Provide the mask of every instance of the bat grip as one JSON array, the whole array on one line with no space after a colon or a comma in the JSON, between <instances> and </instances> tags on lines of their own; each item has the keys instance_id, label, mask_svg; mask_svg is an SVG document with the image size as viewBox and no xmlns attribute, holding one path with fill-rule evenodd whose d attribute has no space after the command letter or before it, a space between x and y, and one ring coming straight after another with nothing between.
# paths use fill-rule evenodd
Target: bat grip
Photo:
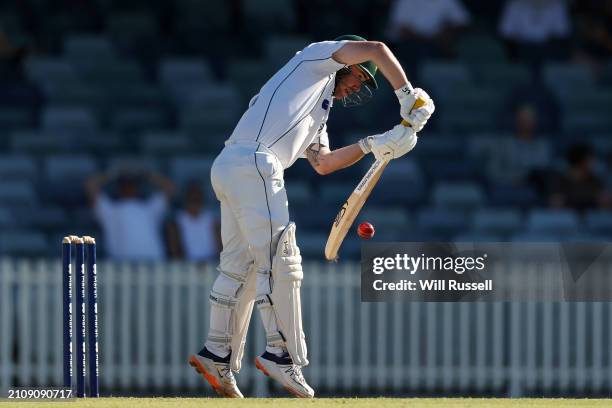
<instances>
[{"instance_id":1,"label":"bat grip","mask_svg":"<svg viewBox=\"0 0 612 408\"><path fill-rule=\"evenodd\" d=\"M412 108L412 109L421 107L425 105L425 100L424 100L420 98L416 100ZM408 122L404 119L402 119L401 124L406 127L407 127L411 126L409 122Z\"/></svg>"}]
</instances>

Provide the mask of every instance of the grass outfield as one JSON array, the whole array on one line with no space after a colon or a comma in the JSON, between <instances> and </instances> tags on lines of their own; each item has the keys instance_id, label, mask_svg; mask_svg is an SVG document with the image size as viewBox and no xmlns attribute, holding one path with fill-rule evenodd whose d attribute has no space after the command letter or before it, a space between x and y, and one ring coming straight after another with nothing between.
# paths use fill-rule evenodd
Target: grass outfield
<instances>
[{"instance_id":1,"label":"grass outfield","mask_svg":"<svg viewBox=\"0 0 612 408\"><path fill-rule=\"evenodd\" d=\"M261 399L253 398L240 401L214 398L100 398L98 399L74 400L67 402L49 402L48 407L53 408L112 408L116 407L161 408L175 407L198 408L242 408L269 408L275 406L298 408L308 407L315 408L339 407L376 408L396 407L417 408L478 408L490 407L494 408L517 407L532 407L536 408L561 407L612 407L612 400L596 399L496 399L464 398L408 398L404 399L394 398L329 398L309 400L287 399ZM9 407L18 407L39 406L38 401L32 405L25 402L9 402L0 399L0 408Z\"/></svg>"}]
</instances>

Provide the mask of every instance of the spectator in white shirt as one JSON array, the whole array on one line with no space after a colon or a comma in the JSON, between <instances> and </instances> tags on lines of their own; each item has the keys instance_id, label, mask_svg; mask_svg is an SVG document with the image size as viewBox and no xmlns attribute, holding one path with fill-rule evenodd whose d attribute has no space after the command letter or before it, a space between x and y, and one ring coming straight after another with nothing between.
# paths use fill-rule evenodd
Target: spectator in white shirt
<instances>
[{"instance_id":1,"label":"spectator in white shirt","mask_svg":"<svg viewBox=\"0 0 612 408\"><path fill-rule=\"evenodd\" d=\"M170 255L173 257L182 258L193 261L207 261L216 257L220 251L220 225L218 216L205 205L205 199L200 183L193 182L187 188L184 208L178 211L172 222L168 226L167 231Z\"/></svg>"},{"instance_id":2,"label":"spectator in white shirt","mask_svg":"<svg viewBox=\"0 0 612 408\"><path fill-rule=\"evenodd\" d=\"M531 58L555 57L561 47L559 43L569 38L571 30L571 23L566 0L508 0L503 10L499 26L500 35L508 41L510 47L515 56Z\"/></svg>"},{"instance_id":3,"label":"spectator in white shirt","mask_svg":"<svg viewBox=\"0 0 612 408\"><path fill-rule=\"evenodd\" d=\"M526 104L517 107L515 114L515 132L513 138L501 138L491 153L488 158L488 172L495 181L502 184L523 185L533 182L532 178L537 170L547 167L550 163L552 153L548 140L538 137L538 114L534 106Z\"/></svg>"},{"instance_id":4,"label":"spectator in white shirt","mask_svg":"<svg viewBox=\"0 0 612 408\"><path fill-rule=\"evenodd\" d=\"M169 200L174 192L174 183L159 174L151 173L144 176L125 171L118 174L114 172L97 175L87 180L86 189L94 210L96 218L102 227L106 251L112 259L121 260L161 260L165 258L165 252L162 234L163 221L169 204ZM102 189L111 181L117 181L117 193L114 199ZM147 196L142 195L147 180L156 191Z\"/></svg>"},{"instance_id":5,"label":"spectator in white shirt","mask_svg":"<svg viewBox=\"0 0 612 408\"><path fill-rule=\"evenodd\" d=\"M396 0L391 9L388 34L391 39L399 44L409 40L416 40L412 45L420 48L420 54L430 54L427 56L436 56L435 53L427 52L426 46L432 50L447 56L452 56L452 49L453 41L459 29L466 26L470 23L470 14L459 0Z\"/></svg>"}]
</instances>

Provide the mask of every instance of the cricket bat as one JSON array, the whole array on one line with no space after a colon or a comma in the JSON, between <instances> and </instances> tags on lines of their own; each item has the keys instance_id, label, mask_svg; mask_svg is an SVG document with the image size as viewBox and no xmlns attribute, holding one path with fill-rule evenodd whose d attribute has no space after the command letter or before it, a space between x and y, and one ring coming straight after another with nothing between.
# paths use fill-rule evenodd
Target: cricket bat
<instances>
[{"instance_id":1,"label":"cricket bat","mask_svg":"<svg viewBox=\"0 0 612 408\"><path fill-rule=\"evenodd\" d=\"M341 207L333 223L325 248L325 258L331 261L337 259L340 247L348 231L351 227L370 194L390 160L376 160L363 177L347 200ZM423 106L424 101L419 99L415 102L414 107L418 107ZM408 122L402 120L403 126L411 126Z\"/></svg>"}]
</instances>

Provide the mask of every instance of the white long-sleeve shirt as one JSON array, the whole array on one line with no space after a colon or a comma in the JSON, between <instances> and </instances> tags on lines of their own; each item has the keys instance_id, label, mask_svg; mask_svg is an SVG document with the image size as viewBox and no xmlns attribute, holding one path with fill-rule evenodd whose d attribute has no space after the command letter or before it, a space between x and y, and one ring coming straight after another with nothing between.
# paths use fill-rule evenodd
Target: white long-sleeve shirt
<instances>
[{"instance_id":1,"label":"white long-sleeve shirt","mask_svg":"<svg viewBox=\"0 0 612 408\"><path fill-rule=\"evenodd\" d=\"M326 128L326 122L332 105L336 71L346 66L332 59L332 54L346 42L325 41L311 44L298 53L284 66L264 84L260 91L238 123L229 139L231 141L246 140L259 142L271 150L278 157L284 168L290 167L298 158L302 157L307 147L313 143L329 146L329 139Z\"/></svg>"}]
</instances>

